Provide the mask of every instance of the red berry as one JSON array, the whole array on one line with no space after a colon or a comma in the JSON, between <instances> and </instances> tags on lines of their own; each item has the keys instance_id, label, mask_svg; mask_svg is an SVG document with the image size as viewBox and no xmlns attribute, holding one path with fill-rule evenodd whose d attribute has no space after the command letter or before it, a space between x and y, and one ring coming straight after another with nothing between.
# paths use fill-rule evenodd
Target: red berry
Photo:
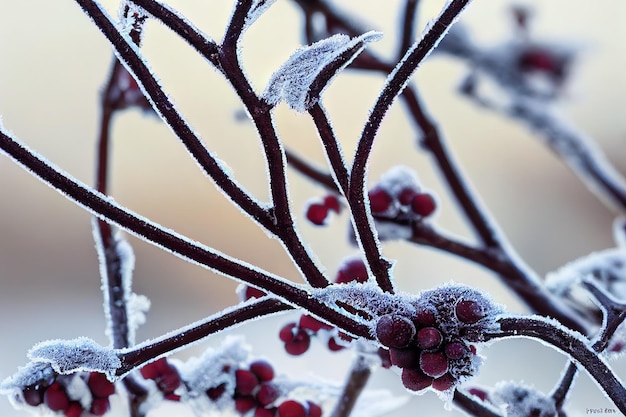
<instances>
[{"instance_id":1,"label":"red berry","mask_svg":"<svg viewBox=\"0 0 626 417\"><path fill-rule=\"evenodd\" d=\"M163 398L169 401L178 402L181 400L181 396L176 394L170 393L165 393Z\"/></svg>"},{"instance_id":2,"label":"red berry","mask_svg":"<svg viewBox=\"0 0 626 417\"><path fill-rule=\"evenodd\" d=\"M307 405L308 411L307 417L321 417L323 413L323 411L321 407L317 404L310 401L307 401Z\"/></svg>"},{"instance_id":3,"label":"red berry","mask_svg":"<svg viewBox=\"0 0 626 417\"><path fill-rule=\"evenodd\" d=\"M43 388L38 385L32 385L24 388L22 392L23 398L26 403L31 406L35 407L39 405L43 402L44 392Z\"/></svg>"},{"instance_id":4,"label":"red berry","mask_svg":"<svg viewBox=\"0 0 626 417\"><path fill-rule=\"evenodd\" d=\"M147 364L143 366L140 370L141 375L146 379L150 379L153 380L158 378L163 372L167 372L169 365L166 358L163 357L158 359L155 361Z\"/></svg>"},{"instance_id":5,"label":"red berry","mask_svg":"<svg viewBox=\"0 0 626 417\"><path fill-rule=\"evenodd\" d=\"M388 369L392 366L392 362L390 356L389 350L385 349L386 348L379 347L377 352L379 357L381 361L381 366Z\"/></svg>"},{"instance_id":6,"label":"red berry","mask_svg":"<svg viewBox=\"0 0 626 417\"><path fill-rule=\"evenodd\" d=\"M464 323L471 324L476 322L486 316L483 309L478 302L470 300L464 300L457 303L455 309L456 315L459 320Z\"/></svg>"},{"instance_id":7,"label":"red berry","mask_svg":"<svg viewBox=\"0 0 626 417\"><path fill-rule=\"evenodd\" d=\"M298 330L296 323L288 323L281 328L279 332L279 339L284 342L290 342L294 339L295 335L295 334Z\"/></svg>"},{"instance_id":8,"label":"red berry","mask_svg":"<svg viewBox=\"0 0 626 417\"><path fill-rule=\"evenodd\" d=\"M518 64L521 69L527 71L538 70L548 72L556 71L558 66L557 61L549 51L544 49L535 48L524 51L519 58Z\"/></svg>"},{"instance_id":9,"label":"red berry","mask_svg":"<svg viewBox=\"0 0 626 417\"><path fill-rule=\"evenodd\" d=\"M425 351L420 354L420 361L419 361L421 370L427 375L432 377L437 378L445 374L448 370L448 361L446 357L443 352L427 352Z\"/></svg>"},{"instance_id":10,"label":"red berry","mask_svg":"<svg viewBox=\"0 0 626 417\"><path fill-rule=\"evenodd\" d=\"M256 288L248 286L246 286L245 291L245 300L248 300L252 298L260 298L266 295L266 293Z\"/></svg>"},{"instance_id":11,"label":"red berry","mask_svg":"<svg viewBox=\"0 0 626 417\"><path fill-rule=\"evenodd\" d=\"M268 361L262 360L257 360L253 362L249 366L251 373L252 371L261 382L273 380L274 376L274 370L272 366Z\"/></svg>"},{"instance_id":12,"label":"red berry","mask_svg":"<svg viewBox=\"0 0 626 417\"><path fill-rule=\"evenodd\" d=\"M215 401L221 397L224 394L226 386L224 382L216 387L210 388L206 390L206 393L210 400Z\"/></svg>"},{"instance_id":13,"label":"red berry","mask_svg":"<svg viewBox=\"0 0 626 417\"><path fill-rule=\"evenodd\" d=\"M279 397L280 393L279 388L274 384L269 382L265 382L260 385L258 392L257 391L256 398L259 404L263 406L266 406L272 403Z\"/></svg>"},{"instance_id":14,"label":"red berry","mask_svg":"<svg viewBox=\"0 0 626 417\"><path fill-rule=\"evenodd\" d=\"M408 187L403 189L402 189L398 196L398 200L402 205L406 206L410 205L412 200L414 196L418 194L418 193L414 188L410 188Z\"/></svg>"},{"instance_id":15,"label":"red berry","mask_svg":"<svg viewBox=\"0 0 626 417\"><path fill-rule=\"evenodd\" d=\"M412 391L420 391L424 389L429 387L433 382L433 378L424 374L420 370L416 369L403 369L402 372L401 379L404 386L408 389Z\"/></svg>"},{"instance_id":16,"label":"red berry","mask_svg":"<svg viewBox=\"0 0 626 417\"><path fill-rule=\"evenodd\" d=\"M82 405L80 403L76 401L72 401L67 408L64 413L65 417L79 417L82 415L83 411Z\"/></svg>"},{"instance_id":17,"label":"red berry","mask_svg":"<svg viewBox=\"0 0 626 417\"><path fill-rule=\"evenodd\" d=\"M303 329L310 330L316 333L320 330L323 329L329 330L332 329L332 326L322 322L311 316L307 314L303 314L299 321L299 327Z\"/></svg>"},{"instance_id":18,"label":"red berry","mask_svg":"<svg viewBox=\"0 0 626 417\"><path fill-rule=\"evenodd\" d=\"M405 316L388 314L381 317L379 319L376 326L376 335L381 344L388 347L401 348L407 346L413 339L415 337L416 331L414 324Z\"/></svg>"},{"instance_id":19,"label":"red berry","mask_svg":"<svg viewBox=\"0 0 626 417\"><path fill-rule=\"evenodd\" d=\"M110 409L110 404L108 398L94 398L90 409L90 413L96 416L101 416L107 413Z\"/></svg>"},{"instance_id":20,"label":"red berry","mask_svg":"<svg viewBox=\"0 0 626 417\"><path fill-rule=\"evenodd\" d=\"M235 370L236 390L238 394L245 395L250 395L259 384L259 380L255 374L249 371L241 369Z\"/></svg>"},{"instance_id":21,"label":"red berry","mask_svg":"<svg viewBox=\"0 0 626 417\"><path fill-rule=\"evenodd\" d=\"M341 209L341 206L339 200L336 196L331 194L331 195L326 196L323 201L324 204L328 209L337 213L340 213Z\"/></svg>"},{"instance_id":22,"label":"red berry","mask_svg":"<svg viewBox=\"0 0 626 417\"><path fill-rule=\"evenodd\" d=\"M470 388L466 391L470 394L477 397L482 401L486 401L488 397L488 393L485 391L481 389L477 388Z\"/></svg>"},{"instance_id":23,"label":"red berry","mask_svg":"<svg viewBox=\"0 0 626 417\"><path fill-rule=\"evenodd\" d=\"M255 399L251 396L244 396L235 398L235 408L239 413L244 414L256 407L257 403Z\"/></svg>"},{"instance_id":24,"label":"red berry","mask_svg":"<svg viewBox=\"0 0 626 417\"><path fill-rule=\"evenodd\" d=\"M435 211L436 205L434 200L432 196L425 193L421 193L414 196L411 201L411 208L413 212L423 217L429 216Z\"/></svg>"},{"instance_id":25,"label":"red berry","mask_svg":"<svg viewBox=\"0 0 626 417\"><path fill-rule=\"evenodd\" d=\"M461 342L451 342L446 345L444 351L446 356L451 359L455 360L456 359L460 359L466 353L466 349L465 345Z\"/></svg>"},{"instance_id":26,"label":"red berry","mask_svg":"<svg viewBox=\"0 0 626 417\"><path fill-rule=\"evenodd\" d=\"M370 206L372 213L379 214L386 212L392 204L392 197L384 189L380 188L375 188L371 190L370 189L369 194Z\"/></svg>"},{"instance_id":27,"label":"red berry","mask_svg":"<svg viewBox=\"0 0 626 417\"><path fill-rule=\"evenodd\" d=\"M445 391L449 389L455 385L456 381L456 379L449 373L447 373L442 376L438 378L437 378L433 381L432 386L435 389L439 391Z\"/></svg>"},{"instance_id":28,"label":"red berry","mask_svg":"<svg viewBox=\"0 0 626 417\"><path fill-rule=\"evenodd\" d=\"M296 401L292 400L287 400L278 406L278 417L306 417L307 412L305 407L300 403Z\"/></svg>"},{"instance_id":29,"label":"red berry","mask_svg":"<svg viewBox=\"0 0 626 417\"><path fill-rule=\"evenodd\" d=\"M96 397L102 398L106 398L115 393L115 385L110 381L107 378L104 374L96 372L90 372L87 383L92 394Z\"/></svg>"},{"instance_id":30,"label":"red berry","mask_svg":"<svg viewBox=\"0 0 626 417\"><path fill-rule=\"evenodd\" d=\"M409 348L400 349L394 348L390 348L389 351L390 360L392 364L401 368L410 368L414 367L418 365L419 359L418 353L415 349Z\"/></svg>"},{"instance_id":31,"label":"red berry","mask_svg":"<svg viewBox=\"0 0 626 417\"><path fill-rule=\"evenodd\" d=\"M285 344L285 349L287 353L294 356L298 356L304 354L309 349L310 345L310 338L305 332L306 338L303 338L297 341L289 342Z\"/></svg>"},{"instance_id":32,"label":"red berry","mask_svg":"<svg viewBox=\"0 0 626 417\"><path fill-rule=\"evenodd\" d=\"M433 326L435 323L435 317L434 313L430 310L424 309L418 309L418 310L414 319L416 326L421 327Z\"/></svg>"},{"instance_id":33,"label":"red berry","mask_svg":"<svg viewBox=\"0 0 626 417\"><path fill-rule=\"evenodd\" d=\"M275 415L275 410L273 409L268 409L260 407L257 407L255 410L254 417L274 417Z\"/></svg>"},{"instance_id":34,"label":"red berry","mask_svg":"<svg viewBox=\"0 0 626 417\"><path fill-rule=\"evenodd\" d=\"M167 393L171 393L175 391L181 384L181 380L176 368L170 365L170 369L166 372L161 375L156 381L158 387L162 392Z\"/></svg>"},{"instance_id":35,"label":"red berry","mask_svg":"<svg viewBox=\"0 0 626 417\"><path fill-rule=\"evenodd\" d=\"M341 266L338 272L337 276L335 280L336 283L348 283L353 281L360 283L364 283L368 281L368 274L366 266L363 261L359 258L352 258L345 261Z\"/></svg>"},{"instance_id":36,"label":"red berry","mask_svg":"<svg viewBox=\"0 0 626 417\"><path fill-rule=\"evenodd\" d=\"M58 382L53 382L46 390L44 394L44 401L47 407L54 411L63 411L67 409L69 405L69 399L64 387Z\"/></svg>"},{"instance_id":37,"label":"red berry","mask_svg":"<svg viewBox=\"0 0 626 417\"><path fill-rule=\"evenodd\" d=\"M442 342L443 338L441 332L437 329L433 327L427 327L420 329L417 333L417 342L418 346L422 349L433 349L438 347Z\"/></svg>"},{"instance_id":38,"label":"red berry","mask_svg":"<svg viewBox=\"0 0 626 417\"><path fill-rule=\"evenodd\" d=\"M285 350L290 354L295 356L300 355L306 352L310 345L310 335L303 329L297 327L295 323L290 323L282 328L279 334L280 339L285 343Z\"/></svg>"},{"instance_id":39,"label":"red berry","mask_svg":"<svg viewBox=\"0 0 626 417\"><path fill-rule=\"evenodd\" d=\"M327 217L329 209L325 205L317 203L313 203L308 206L306 213L306 218L312 223L319 226L324 225Z\"/></svg>"},{"instance_id":40,"label":"red berry","mask_svg":"<svg viewBox=\"0 0 626 417\"><path fill-rule=\"evenodd\" d=\"M339 351L345 349L345 346L342 345L338 343L334 337L330 337L327 344L329 350L334 352Z\"/></svg>"}]
</instances>

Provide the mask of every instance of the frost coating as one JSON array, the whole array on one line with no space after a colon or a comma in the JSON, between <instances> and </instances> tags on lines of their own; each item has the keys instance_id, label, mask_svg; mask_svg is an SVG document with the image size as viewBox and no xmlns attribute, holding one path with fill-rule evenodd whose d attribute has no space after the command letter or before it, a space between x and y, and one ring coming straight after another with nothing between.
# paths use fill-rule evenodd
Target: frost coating
<instances>
[{"instance_id":1,"label":"frost coating","mask_svg":"<svg viewBox=\"0 0 626 417\"><path fill-rule=\"evenodd\" d=\"M342 69L346 67L365 47L367 43L378 40L382 35L377 32L368 32L351 40L348 35L338 34L299 49L272 75L264 92L261 97L271 105L275 105L284 100L288 106L299 112L304 112L316 104L322 92L331 79Z\"/></svg>"},{"instance_id":2,"label":"frost coating","mask_svg":"<svg viewBox=\"0 0 626 417\"><path fill-rule=\"evenodd\" d=\"M0 394L5 395L12 395L16 389L20 391L25 387L33 385L43 380L49 380L54 378L55 373L50 364L46 362L31 362L26 365L19 368L17 372L13 375L4 379L0 384Z\"/></svg>"},{"instance_id":3,"label":"frost coating","mask_svg":"<svg viewBox=\"0 0 626 417\"><path fill-rule=\"evenodd\" d=\"M42 342L36 345L28 352L28 356L32 361L49 363L53 370L61 374L70 374L79 371L94 371L101 372L107 375L110 380L114 380L115 370L121 366L120 360L116 355L114 350L100 346L94 341L86 337L82 337L71 340L53 340Z\"/></svg>"},{"instance_id":4,"label":"frost coating","mask_svg":"<svg viewBox=\"0 0 626 417\"><path fill-rule=\"evenodd\" d=\"M552 398L533 388L520 383L509 381L511 382L501 382L496 385L490 395L489 398L493 403L505 412L507 417L526 417L530 416L539 417L551 417L557 415L556 407Z\"/></svg>"}]
</instances>

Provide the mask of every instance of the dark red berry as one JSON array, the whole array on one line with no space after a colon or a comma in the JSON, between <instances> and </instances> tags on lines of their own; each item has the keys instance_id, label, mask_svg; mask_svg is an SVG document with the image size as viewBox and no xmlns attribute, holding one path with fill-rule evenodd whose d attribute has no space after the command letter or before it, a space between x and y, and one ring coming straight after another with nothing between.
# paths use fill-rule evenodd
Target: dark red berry
<instances>
[{"instance_id":1,"label":"dark red berry","mask_svg":"<svg viewBox=\"0 0 626 417\"><path fill-rule=\"evenodd\" d=\"M340 213L341 209L341 206L339 200L336 196L331 194L331 195L326 196L323 201L324 204L328 209L337 213Z\"/></svg>"},{"instance_id":2,"label":"dark red berry","mask_svg":"<svg viewBox=\"0 0 626 417\"><path fill-rule=\"evenodd\" d=\"M364 283L368 281L368 274L366 266L363 261L359 258L352 258L345 261L341 266L338 272L335 282L338 283L346 283L353 282Z\"/></svg>"},{"instance_id":3,"label":"dark red berry","mask_svg":"<svg viewBox=\"0 0 626 417\"><path fill-rule=\"evenodd\" d=\"M388 347L401 348L407 346L413 339L415 337L416 331L414 324L405 316L388 314L380 317L376 326L376 335L381 344Z\"/></svg>"},{"instance_id":4,"label":"dark red berry","mask_svg":"<svg viewBox=\"0 0 626 417\"><path fill-rule=\"evenodd\" d=\"M224 393L226 388L225 383L221 384L216 387L210 388L206 390L206 393L210 400L215 401L221 397Z\"/></svg>"},{"instance_id":5,"label":"dark red berry","mask_svg":"<svg viewBox=\"0 0 626 417\"><path fill-rule=\"evenodd\" d=\"M280 393L278 387L274 384L270 382L263 382L260 386L258 391L256 395L256 398L259 404L263 406L266 406L272 403L279 397Z\"/></svg>"},{"instance_id":6,"label":"dark red berry","mask_svg":"<svg viewBox=\"0 0 626 417\"><path fill-rule=\"evenodd\" d=\"M251 396L243 396L235 398L235 408L239 413L244 414L253 409L257 406L256 400Z\"/></svg>"},{"instance_id":7,"label":"dark red berry","mask_svg":"<svg viewBox=\"0 0 626 417\"><path fill-rule=\"evenodd\" d=\"M259 380L255 374L249 371L241 369L235 370L236 390L238 394L245 395L250 395L259 384Z\"/></svg>"},{"instance_id":8,"label":"dark red berry","mask_svg":"<svg viewBox=\"0 0 626 417\"><path fill-rule=\"evenodd\" d=\"M433 378L423 373L417 369L403 369L401 377L402 382L405 387L406 388L412 391L420 391L424 389L429 387L433 382Z\"/></svg>"},{"instance_id":9,"label":"dark red berry","mask_svg":"<svg viewBox=\"0 0 626 417\"><path fill-rule=\"evenodd\" d=\"M519 57L518 64L521 69L525 71L539 71L552 72L556 71L559 64L557 59L548 50L537 48L525 50Z\"/></svg>"},{"instance_id":10,"label":"dark red berry","mask_svg":"<svg viewBox=\"0 0 626 417\"><path fill-rule=\"evenodd\" d=\"M384 368L389 368L392 366L392 362L390 356L389 350L385 349L386 348L379 347L377 352L379 357L381 361L381 366Z\"/></svg>"},{"instance_id":11,"label":"dark red berry","mask_svg":"<svg viewBox=\"0 0 626 417\"><path fill-rule=\"evenodd\" d=\"M420 359L419 361L421 370L426 374L434 378L437 378L445 374L448 370L448 360L443 352L427 352L425 351L420 354Z\"/></svg>"},{"instance_id":12,"label":"dark red berry","mask_svg":"<svg viewBox=\"0 0 626 417\"><path fill-rule=\"evenodd\" d=\"M312 223L319 226L324 225L326 219L328 215L328 209L325 205L317 203L313 203L308 206L306 213L306 218Z\"/></svg>"},{"instance_id":13,"label":"dark red berry","mask_svg":"<svg viewBox=\"0 0 626 417\"><path fill-rule=\"evenodd\" d=\"M67 409L69 405L69 399L64 387L58 382L54 382L47 388L44 394L44 401L47 407L53 411L63 411Z\"/></svg>"},{"instance_id":14,"label":"dark red berry","mask_svg":"<svg viewBox=\"0 0 626 417\"><path fill-rule=\"evenodd\" d=\"M270 409L259 407L258 406L255 410L254 417L274 417L275 415L275 411L274 409Z\"/></svg>"},{"instance_id":15,"label":"dark red berry","mask_svg":"<svg viewBox=\"0 0 626 417\"><path fill-rule=\"evenodd\" d=\"M110 404L108 398L94 398L90 409L90 413L96 416L102 416L107 413L110 409Z\"/></svg>"},{"instance_id":16,"label":"dark red berry","mask_svg":"<svg viewBox=\"0 0 626 417\"><path fill-rule=\"evenodd\" d=\"M435 316L433 311L421 308L418 310L414 319L416 326L421 327L433 326L435 323Z\"/></svg>"},{"instance_id":17,"label":"dark red berry","mask_svg":"<svg viewBox=\"0 0 626 417\"><path fill-rule=\"evenodd\" d=\"M257 360L252 362L249 367L251 372L253 372L260 381L269 381L273 379L275 375L274 370L272 366L268 361L262 360Z\"/></svg>"},{"instance_id":18,"label":"dark red berry","mask_svg":"<svg viewBox=\"0 0 626 417\"><path fill-rule=\"evenodd\" d=\"M419 357L418 353L415 349L409 348L400 349L394 348L390 348L389 351L390 360L392 364L401 368L409 368L416 367L419 362Z\"/></svg>"},{"instance_id":19,"label":"dark red berry","mask_svg":"<svg viewBox=\"0 0 626 417\"><path fill-rule=\"evenodd\" d=\"M457 303L455 309L456 315L459 320L464 323L471 324L476 322L486 316L483 309L478 302L470 300L464 300Z\"/></svg>"},{"instance_id":20,"label":"dark red berry","mask_svg":"<svg viewBox=\"0 0 626 417\"><path fill-rule=\"evenodd\" d=\"M430 215L435 211L436 207L435 201L431 195L424 193L414 195L411 201L411 210L415 213L423 217L426 217Z\"/></svg>"},{"instance_id":21,"label":"dark red berry","mask_svg":"<svg viewBox=\"0 0 626 417\"><path fill-rule=\"evenodd\" d=\"M304 405L296 401L292 400L287 400L278 406L278 417L306 417L307 411Z\"/></svg>"},{"instance_id":22,"label":"dark red berry","mask_svg":"<svg viewBox=\"0 0 626 417\"><path fill-rule=\"evenodd\" d=\"M115 385L110 381L107 378L104 374L96 372L90 372L87 383L91 392L94 397L106 398L115 393Z\"/></svg>"},{"instance_id":23,"label":"dark red berry","mask_svg":"<svg viewBox=\"0 0 626 417\"><path fill-rule=\"evenodd\" d=\"M449 373L447 373L442 376L438 378L437 378L433 381L432 386L435 389L439 391L445 391L449 389L455 385L456 381L456 379Z\"/></svg>"},{"instance_id":24,"label":"dark red berry","mask_svg":"<svg viewBox=\"0 0 626 417\"><path fill-rule=\"evenodd\" d=\"M488 393L484 390L477 388L473 387L475 388L470 388L466 391L470 394L477 397L482 401L486 401L488 397Z\"/></svg>"},{"instance_id":25,"label":"dark red berry","mask_svg":"<svg viewBox=\"0 0 626 417\"><path fill-rule=\"evenodd\" d=\"M285 343L285 348L286 352L294 356L298 356L304 354L309 349L310 345L310 337L305 333L306 338L299 338L299 340L295 340L291 342Z\"/></svg>"},{"instance_id":26,"label":"dark red berry","mask_svg":"<svg viewBox=\"0 0 626 417\"><path fill-rule=\"evenodd\" d=\"M402 189L400 193L398 195L398 200L400 204L406 206L410 205L412 200L414 196L418 194L416 190L413 188L405 187L407 188Z\"/></svg>"},{"instance_id":27,"label":"dark red berry","mask_svg":"<svg viewBox=\"0 0 626 417\"><path fill-rule=\"evenodd\" d=\"M461 342L451 342L446 345L444 351L447 357L454 360L463 357L466 352L466 346Z\"/></svg>"},{"instance_id":28,"label":"dark red berry","mask_svg":"<svg viewBox=\"0 0 626 417\"><path fill-rule=\"evenodd\" d=\"M375 188L369 191L370 206L372 213L379 214L383 213L387 211L391 205L392 201L392 197L384 189L380 188Z\"/></svg>"},{"instance_id":29,"label":"dark red berry","mask_svg":"<svg viewBox=\"0 0 626 417\"><path fill-rule=\"evenodd\" d=\"M143 366L140 370L141 375L146 379L150 379L153 380L158 378L163 372L167 372L169 365L166 358L160 358L155 361L147 364Z\"/></svg>"},{"instance_id":30,"label":"dark red berry","mask_svg":"<svg viewBox=\"0 0 626 417\"><path fill-rule=\"evenodd\" d=\"M309 401L308 400L306 404L308 409L307 417L321 417L323 413L323 411L321 407L315 403Z\"/></svg>"},{"instance_id":31,"label":"dark red berry","mask_svg":"<svg viewBox=\"0 0 626 417\"><path fill-rule=\"evenodd\" d=\"M246 286L245 289L245 300L248 300L252 298L260 298L266 295L266 293L256 288L248 286Z\"/></svg>"},{"instance_id":32,"label":"dark red berry","mask_svg":"<svg viewBox=\"0 0 626 417\"><path fill-rule=\"evenodd\" d=\"M29 405L35 407L39 405L43 402L44 391L43 388L38 385L32 385L24 388L22 392L23 397L25 402Z\"/></svg>"},{"instance_id":33,"label":"dark red berry","mask_svg":"<svg viewBox=\"0 0 626 417\"><path fill-rule=\"evenodd\" d=\"M417 342L418 346L422 349L433 349L438 347L442 342L443 338L441 332L437 329L433 327L427 327L420 329L417 333Z\"/></svg>"},{"instance_id":34,"label":"dark red berry","mask_svg":"<svg viewBox=\"0 0 626 417\"><path fill-rule=\"evenodd\" d=\"M67 408L64 413L65 417L79 417L82 415L83 411L82 405L80 403L76 401L72 401Z\"/></svg>"},{"instance_id":35,"label":"dark red berry","mask_svg":"<svg viewBox=\"0 0 626 417\"><path fill-rule=\"evenodd\" d=\"M331 330L332 326L322 322L311 316L307 314L303 314L300 318L299 323L299 328L310 330L316 333L322 329Z\"/></svg>"},{"instance_id":36,"label":"dark red berry","mask_svg":"<svg viewBox=\"0 0 626 417\"><path fill-rule=\"evenodd\" d=\"M175 367L171 366L169 370L161 375L156 381L158 388L164 393L172 393L180 386L181 382L180 376L177 371Z\"/></svg>"},{"instance_id":37,"label":"dark red berry","mask_svg":"<svg viewBox=\"0 0 626 417\"><path fill-rule=\"evenodd\" d=\"M181 400L181 396L173 393L165 393L164 395L164 399L169 401L178 402Z\"/></svg>"},{"instance_id":38,"label":"dark red berry","mask_svg":"<svg viewBox=\"0 0 626 417\"><path fill-rule=\"evenodd\" d=\"M281 328L279 332L279 339L285 343L293 341L295 335L298 330L296 323L288 323Z\"/></svg>"},{"instance_id":39,"label":"dark red berry","mask_svg":"<svg viewBox=\"0 0 626 417\"><path fill-rule=\"evenodd\" d=\"M328 341L327 345L329 350L334 352L343 350L344 348L345 350L345 346L338 343L334 337L332 337L328 339Z\"/></svg>"}]
</instances>

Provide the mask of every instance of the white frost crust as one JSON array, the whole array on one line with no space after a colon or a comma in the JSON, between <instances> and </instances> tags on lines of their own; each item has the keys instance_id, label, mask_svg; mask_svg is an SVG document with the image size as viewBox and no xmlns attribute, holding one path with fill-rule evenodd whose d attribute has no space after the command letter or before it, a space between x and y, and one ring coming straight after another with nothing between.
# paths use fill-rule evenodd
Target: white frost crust
<instances>
[{"instance_id":1,"label":"white frost crust","mask_svg":"<svg viewBox=\"0 0 626 417\"><path fill-rule=\"evenodd\" d=\"M508 381L502 381L496 385L490 394L489 399L508 417L525 417L529 416L544 417L556 416L557 412L553 399L534 388L518 382Z\"/></svg>"},{"instance_id":2,"label":"white frost crust","mask_svg":"<svg viewBox=\"0 0 626 417\"><path fill-rule=\"evenodd\" d=\"M28 351L28 356L32 361L48 363L54 370L60 374L70 374L79 371L94 371L104 373L111 380L115 380L115 371L121 366L121 362L113 349L103 347L99 345L94 341L85 337L81 337L73 340L51 340L42 342L36 345Z\"/></svg>"},{"instance_id":3,"label":"white frost crust","mask_svg":"<svg viewBox=\"0 0 626 417\"><path fill-rule=\"evenodd\" d=\"M276 105L284 100L289 107L299 112L304 112L313 106L317 101L319 97L317 93L313 96L310 95L311 86L322 72L329 66L341 60L339 68L335 68L331 78L348 65L365 47L367 43L378 40L382 35L378 32L371 31L352 39L348 35L338 34L299 49L272 75L262 96L265 101L272 105ZM353 49L352 53L347 57L341 55ZM319 92L320 95L325 87ZM325 83L328 85L330 79Z\"/></svg>"}]
</instances>

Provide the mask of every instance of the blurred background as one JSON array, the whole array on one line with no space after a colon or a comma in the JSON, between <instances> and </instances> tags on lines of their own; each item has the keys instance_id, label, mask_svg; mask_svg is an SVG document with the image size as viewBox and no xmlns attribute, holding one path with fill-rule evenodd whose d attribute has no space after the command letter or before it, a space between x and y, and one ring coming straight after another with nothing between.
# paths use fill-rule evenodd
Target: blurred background
<instances>
[{"instance_id":1,"label":"blurred background","mask_svg":"<svg viewBox=\"0 0 626 417\"><path fill-rule=\"evenodd\" d=\"M478 194L522 258L542 275L577 257L612 246L611 226L615 213L600 203L526 128L473 105L454 91L467 70L462 62L434 55L420 68L414 80ZM86 336L106 345L98 269L89 215L3 156L0 163L0 379L9 376L27 361L25 354L32 345L46 339ZM39 153L85 183L93 184L95 145L99 115L98 98L112 61L111 47L74 2L26 1L0 3L0 115L3 125ZM119 203L183 234L280 275L297 280L297 272L279 245L231 205L202 174L165 125L155 118L133 110L117 115L113 128L111 193ZM621 172L626 172L626 99L625 2L614 0L597 3L565 0L520 1L533 8L532 34L543 39L569 42L581 48L560 110L598 143ZM268 197L264 163L253 126L241 118L242 107L222 77L166 29L151 21L146 28L143 50L152 68L189 122L250 192L266 202ZM147 323L138 330L138 341L155 337L236 303L235 284L130 236L136 254L135 291L152 299ZM398 242L384 244L384 254L395 261L395 278L399 289L412 293L452 280L482 288L513 312L526 311L517 298L486 271L434 251ZM369 178L372 183L391 166L402 164L413 167L425 187L436 192L441 205L435 221L446 230L469 239L470 234L429 159L414 146L416 137L401 105L392 107L377 139ZM302 42L302 16L290 0L279 0L246 34L242 55L247 73L260 92L271 75ZM546 392L552 388L566 362L562 355L534 341L507 340L482 349L486 361L475 384L491 386L502 379L524 381ZM318 345L302 357L288 358L274 333L292 317L279 316L240 327L258 355L274 360L277 371L306 379L313 369L322 377L341 381L352 357L347 353L331 354ZM346 71L325 92L324 101L347 155L351 155L369 109L384 81L382 77ZM325 195L323 190L289 171L290 191L302 235L331 277L344 257L356 251L347 241L347 217L339 216L326 228L314 228L302 218L307 199ZM363 27L383 31L386 37L371 47L387 57L395 48L402 1L344 0L340 6L362 17ZM475 1L461 19L484 45L495 45L512 34L511 2ZM310 119L280 106L276 112L277 127L285 143L321 166L325 160ZM184 14L207 34L219 41L231 11L232 0L206 2L174 0L167 3ZM372 377L371 388L385 388L410 400L389 416L413 416L418 406L427 416L444 408L432 392L415 398L406 393L394 372L380 370ZM569 409L573 415L584 415L586 408L612 407L591 380L584 374L577 381ZM422 1L421 27L438 13L444 1ZM177 355L182 358L199 354L208 346L218 345L222 334ZM27 412L13 410L6 398L0 398L0 416L24 416ZM115 16L119 2L109 0L102 2ZM612 363L625 376L624 362Z\"/></svg>"}]
</instances>

